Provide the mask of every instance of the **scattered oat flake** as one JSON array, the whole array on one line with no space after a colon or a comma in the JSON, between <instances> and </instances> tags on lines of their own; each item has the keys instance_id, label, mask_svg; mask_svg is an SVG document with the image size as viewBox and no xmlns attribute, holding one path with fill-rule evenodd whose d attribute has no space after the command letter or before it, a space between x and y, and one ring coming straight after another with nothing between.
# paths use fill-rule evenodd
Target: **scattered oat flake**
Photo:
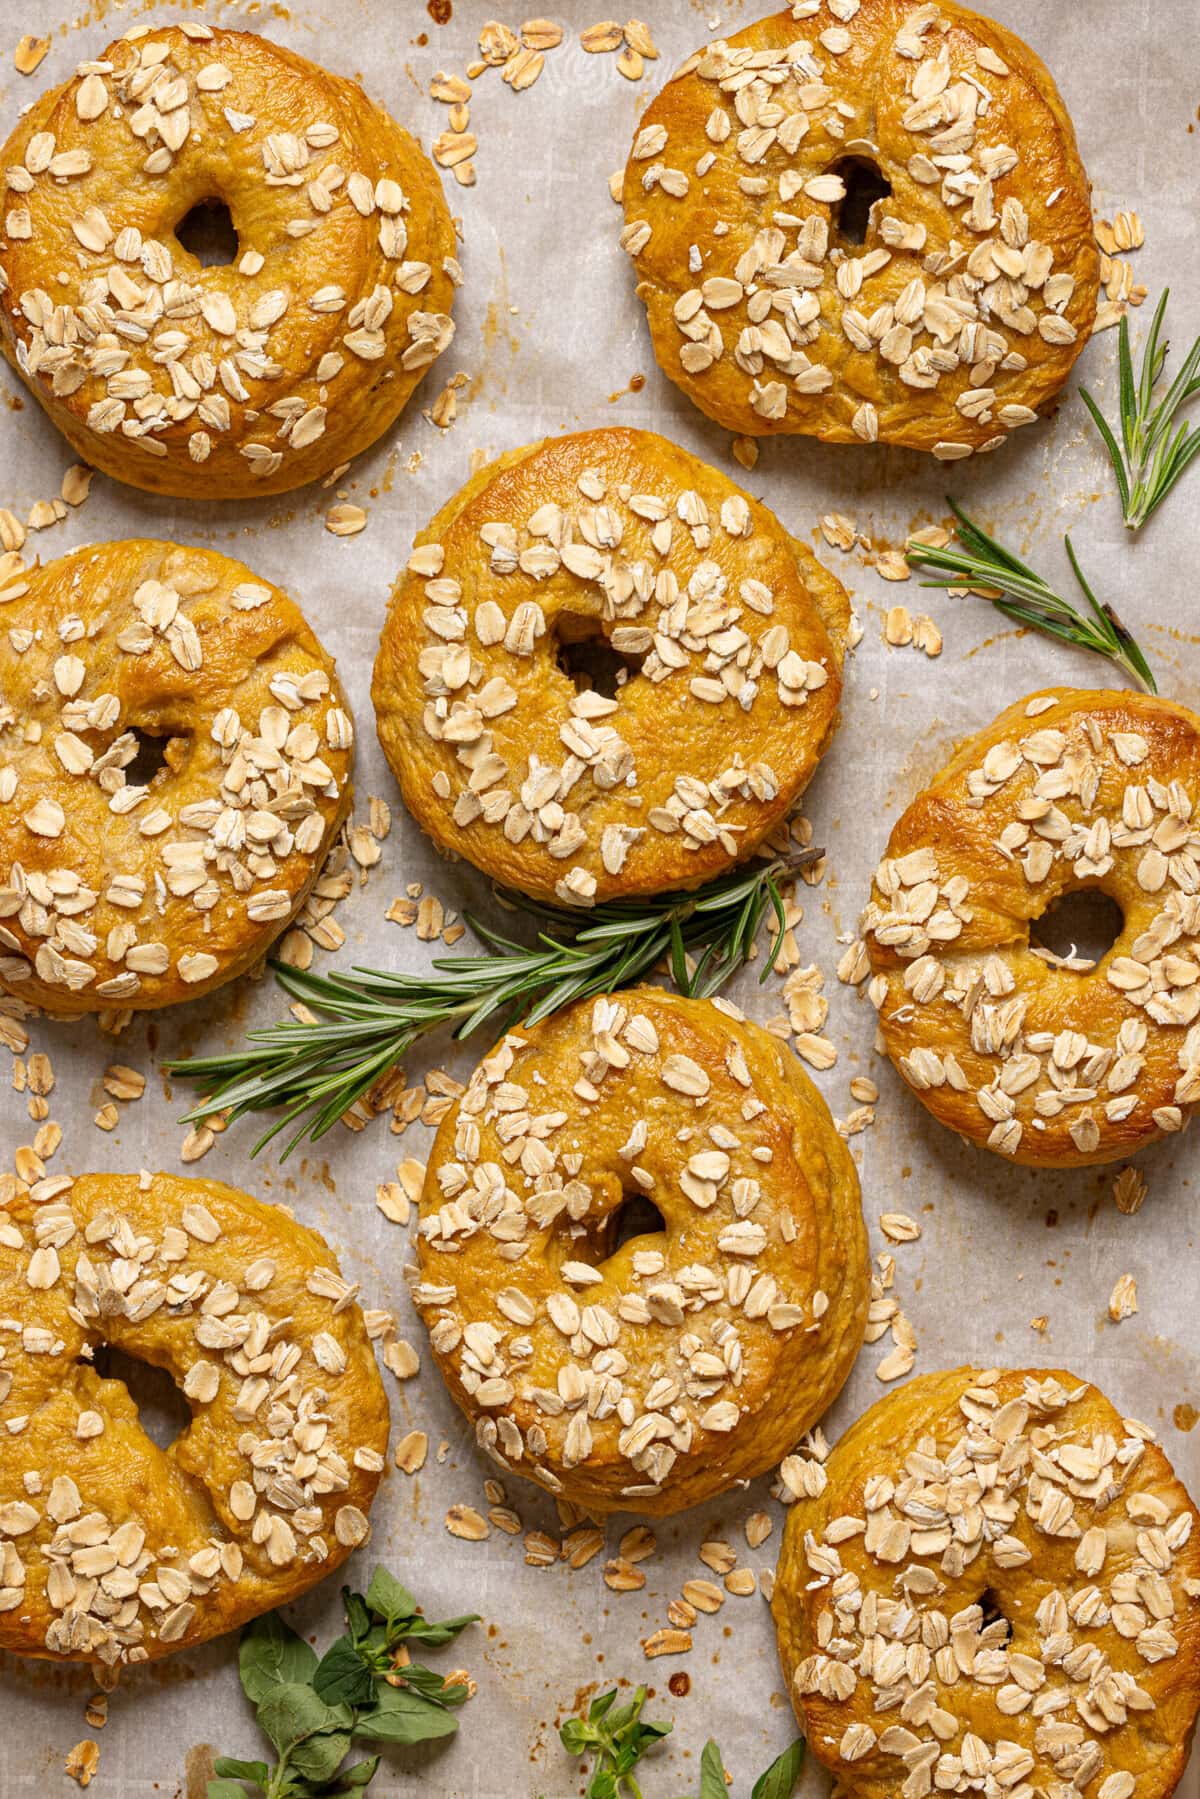
<instances>
[{"instance_id":1,"label":"scattered oat flake","mask_svg":"<svg viewBox=\"0 0 1200 1799\"><path fill-rule=\"evenodd\" d=\"M545 51L558 47L561 43L563 36L562 28L551 20L541 17L536 17L524 21L520 29L521 42L528 50Z\"/></svg>"},{"instance_id":2,"label":"scattered oat flake","mask_svg":"<svg viewBox=\"0 0 1200 1799\"><path fill-rule=\"evenodd\" d=\"M901 1212L887 1212L880 1215L880 1226L887 1238L892 1242L901 1243L914 1241L921 1236L921 1226L910 1216Z\"/></svg>"},{"instance_id":3,"label":"scattered oat flake","mask_svg":"<svg viewBox=\"0 0 1200 1799\"><path fill-rule=\"evenodd\" d=\"M1113 1196L1117 1209L1125 1215L1133 1215L1141 1209L1148 1191L1146 1179L1140 1170L1130 1167L1124 1167L1116 1176L1113 1187Z\"/></svg>"},{"instance_id":4,"label":"scattered oat flake","mask_svg":"<svg viewBox=\"0 0 1200 1799\"><path fill-rule=\"evenodd\" d=\"M14 65L17 71L24 75L32 74L39 66L50 48L50 39L26 34L20 38L14 52Z\"/></svg>"},{"instance_id":5,"label":"scattered oat flake","mask_svg":"<svg viewBox=\"0 0 1200 1799\"><path fill-rule=\"evenodd\" d=\"M325 528L332 534L339 537L353 536L364 529L367 521L367 514L360 506L347 502L339 502L330 508L325 517Z\"/></svg>"},{"instance_id":6,"label":"scattered oat flake","mask_svg":"<svg viewBox=\"0 0 1200 1799\"><path fill-rule=\"evenodd\" d=\"M1048 1315L1038 1315L1030 1320L1030 1328L1039 1333L1043 1333L1047 1330L1049 1323Z\"/></svg>"},{"instance_id":7,"label":"scattered oat flake","mask_svg":"<svg viewBox=\"0 0 1200 1799\"><path fill-rule=\"evenodd\" d=\"M874 565L877 573L884 579L893 582L900 582L910 580L912 572L904 552L897 550L887 550L877 555Z\"/></svg>"},{"instance_id":8,"label":"scattered oat flake","mask_svg":"<svg viewBox=\"0 0 1200 1799\"><path fill-rule=\"evenodd\" d=\"M89 1786L97 1770L99 1759L99 1745L91 1739L82 1739L68 1754L65 1761L65 1772L83 1788Z\"/></svg>"},{"instance_id":9,"label":"scattered oat flake","mask_svg":"<svg viewBox=\"0 0 1200 1799\"><path fill-rule=\"evenodd\" d=\"M756 467L759 456L759 446L757 440L751 437L734 437L730 444L731 453L740 466L749 471Z\"/></svg>"},{"instance_id":10,"label":"scattered oat flake","mask_svg":"<svg viewBox=\"0 0 1200 1799\"><path fill-rule=\"evenodd\" d=\"M1137 1290L1136 1280L1132 1274L1127 1273L1120 1276L1114 1286L1108 1304L1109 1316L1115 1323L1133 1316L1138 1311Z\"/></svg>"},{"instance_id":11,"label":"scattered oat flake","mask_svg":"<svg viewBox=\"0 0 1200 1799\"><path fill-rule=\"evenodd\" d=\"M624 39L624 30L620 23L610 20L599 22L582 30L580 41L584 50L593 54L617 51Z\"/></svg>"},{"instance_id":12,"label":"scattered oat flake","mask_svg":"<svg viewBox=\"0 0 1200 1799\"><path fill-rule=\"evenodd\" d=\"M68 468L63 477L60 490L62 500L72 507L79 507L87 499L95 472L92 468L82 464L75 464Z\"/></svg>"},{"instance_id":13,"label":"scattered oat flake","mask_svg":"<svg viewBox=\"0 0 1200 1799\"><path fill-rule=\"evenodd\" d=\"M655 1659L662 1656L688 1653L692 1647L692 1637L688 1630L673 1628L661 1628L642 1641L642 1647L646 1659Z\"/></svg>"},{"instance_id":14,"label":"scattered oat flake","mask_svg":"<svg viewBox=\"0 0 1200 1799\"><path fill-rule=\"evenodd\" d=\"M107 1694L100 1692L95 1692L89 1699L85 1707L85 1720L92 1729L103 1729L107 1723L109 1702Z\"/></svg>"},{"instance_id":15,"label":"scattered oat flake","mask_svg":"<svg viewBox=\"0 0 1200 1799\"><path fill-rule=\"evenodd\" d=\"M418 1429L410 1430L397 1444L394 1456L395 1464L402 1472L410 1476L415 1474L424 1466L428 1451L428 1439L426 1433Z\"/></svg>"},{"instance_id":16,"label":"scattered oat flake","mask_svg":"<svg viewBox=\"0 0 1200 1799\"><path fill-rule=\"evenodd\" d=\"M451 1535L464 1540L477 1542L485 1540L490 1535L490 1527L487 1520L473 1507L456 1503L448 1509L445 1519L445 1527Z\"/></svg>"}]
</instances>

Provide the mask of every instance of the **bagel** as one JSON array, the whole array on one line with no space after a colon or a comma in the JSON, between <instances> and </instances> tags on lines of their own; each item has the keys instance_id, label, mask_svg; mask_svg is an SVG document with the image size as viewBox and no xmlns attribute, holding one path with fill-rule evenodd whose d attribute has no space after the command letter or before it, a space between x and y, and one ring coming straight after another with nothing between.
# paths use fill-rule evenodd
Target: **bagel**
<instances>
[{"instance_id":1,"label":"bagel","mask_svg":"<svg viewBox=\"0 0 1200 1799\"><path fill-rule=\"evenodd\" d=\"M96 545L6 580L0 659L0 985L55 1014L160 1007L207 991L251 966L298 910L350 805L353 729L332 663L288 596L225 555L145 539Z\"/></svg>"},{"instance_id":2,"label":"bagel","mask_svg":"<svg viewBox=\"0 0 1200 1799\"><path fill-rule=\"evenodd\" d=\"M650 433L610 428L549 440L509 453L480 472L433 518L396 587L382 636L372 687L381 744L411 812L439 846L463 856L500 883L551 903L580 906L701 883L746 856L784 819L811 776L836 724L849 604L843 588L767 509L687 452ZM582 646L625 661L607 691L573 679L561 664Z\"/></svg>"},{"instance_id":3,"label":"bagel","mask_svg":"<svg viewBox=\"0 0 1200 1799\"><path fill-rule=\"evenodd\" d=\"M77 453L112 477L148 491L194 498L241 498L287 491L325 475L368 447L391 425L454 330L449 312L458 271L454 230L436 171L413 138L348 81L259 36L191 22L177 26L137 26L31 107L4 146L7 188L0 248L0 346ZM204 266L176 233L189 214L206 205L226 207L238 242L232 263Z\"/></svg>"},{"instance_id":4,"label":"bagel","mask_svg":"<svg viewBox=\"0 0 1200 1799\"><path fill-rule=\"evenodd\" d=\"M369 1534L367 1515L384 1466L389 1409L361 1311L324 1240L282 1209L215 1182L145 1174L45 1179L0 1210L0 1416L7 1446L0 1462L0 1648L26 1656L112 1664L150 1660L195 1645L297 1597L338 1566ZM169 1372L191 1407L191 1422L165 1451L146 1435L129 1389L91 1366L104 1345Z\"/></svg>"},{"instance_id":5,"label":"bagel","mask_svg":"<svg viewBox=\"0 0 1200 1799\"><path fill-rule=\"evenodd\" d=\"M781 1661L808 1744L846 1799L915 1799L928 1794L995 1794L1014 1799L1168 1799L1183 1773L1200 1699L1200 1516L1147 1427L1121 1416L1097 1388L1064 1372L962 1369L917 1377L875 1404L839 1441L786 1525L773 1602Z\"/></svg>"},{"instance_id":6,"label":"bagel","mask_svg":"<svg viewBox=\"0 0 1200 1799\"><path fill-rule=\"evenodd\" d=\"M593 1514L621 1508L666 1515L748 1481L784 1457L840 1391L864 1337L870 1278L857 1174L824 1102L786 1048L727 1004L684 999L649 986L573 1005L536 1026L510 1033L480 1065L438 1131L425 1177L410 1285L450 1391L493 1460ZM658 1210L639 1220L633 1198Z\"/></svg>"},{"instance_id":7,"label":"bagel","mask_svg":"<svg viewBox=\"0 0 1200 1799\"><path fill-rule=\"evenodd\" d=\"M642 116L625 174L623 245L633 259L656 358L663 370L707 415L740 434L808 434L830 442L895 442L951 461L991 448L1050 408L1094 324L1100 272L1087 182L1069 117L1048 70L1015 34L949 0L797 0L796 4L694 54Z\"/></svg>"},{"instance_id":8,"label":"bagel","mask_svg":"<svg viewBox=\"0 0 1200 1799\"><path fill-rule=\"evenodd\" d=\"M1056 688L1019 701L964 745L900 818L892 834L862 921L884 1044L899 1073L936 1118L968 1139L1021 1163L1062 1167L1114 1161L1185 1125L1200 1094L1200 718L1180 705L1133 692ZM1030 927L1064 896L1080 889L1097 889L1115 901L1124 918L1120 933L1099 962L1057 957L1031 943Z\"/></svg>"}]
</instances>

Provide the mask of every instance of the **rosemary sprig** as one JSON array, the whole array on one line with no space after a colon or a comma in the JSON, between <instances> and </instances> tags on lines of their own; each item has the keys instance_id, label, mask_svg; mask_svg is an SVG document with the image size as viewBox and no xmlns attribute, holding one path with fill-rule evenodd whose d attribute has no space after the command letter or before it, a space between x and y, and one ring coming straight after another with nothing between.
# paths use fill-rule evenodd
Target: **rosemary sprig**
<instances>
[{"instance_id":1,"label":"rosemary sprig","mask_svg":"<svg viewBox=\"0 0 1200 1799\"><path fill-rule=\"evenodd\" d=\"M446 1025L461 1039L493 1020L493 1030L518 1016L530 1025L577 999L599 995L635 982L666 958L673 982L684 995L709 996L719 990L750 956L760 926L769 910L777 927L761 978L769 974L787 925L780 882L823 852L811 849L727 874L691 892L672 892L646 900L610 902L581 915L508 894L515 907L543 921L534 946L524 946L468 915L468 923L488 949L481 955L433 959L435 974L355 968L351 973L318 975L272 963L281 986L309 1010L309 1016L250 1030L244 1047L234 1052L165 1063L166 1070L198 1085L205 1098L186 1117L193 1122L219 1110L232 1118L282 1107L282 1115L255 1143L254 1154L295 1121L283 1158L305 1137L316 1140L398 1063L420 1037Z\"/></svg>"},{"instance_id":2,"label":"rosemary sprig","mask_svg":"<svg viewBox=\"0 0 1200 1799\"><path fill-rule=\"evenodd\" d=\"M1165 289L1156 307L1135 379L1127 314L1121 317L1119 328L1119 381L1120 443L1089 390L1079 391L1102 437L1115 473L1125 525L1136 531L1161 504L1200 451L1200 425L1189 433L1186 422L1174 429L1176 414L1200 389L1200 337L1195 341L1164 396L1154 405L1154 392L1165 365L1170 343L1160 337L1170 289Z\"/></svg>"},{"instance_id":3,"label":"rosemary sprig","mask_svg":"<svg viewBox=\"0 0 1200 1799\"><path fill-rule=\"evenodd\" d=\"M966 587L990 601L1003 614L1020 624L1110 659L1147 692L1157 692L1154 676L1138 644L1113 608L1097 600L1082 571L1068 534L1063 538L1074 575L1087 600L1090 611L1083 613L1052 589L1045 580L976 525L953 500L947 500L957 520L958 543L936 548L910 538L905 549L910 566L936 571L923 585Z\"/></svg>"}]
</instances>

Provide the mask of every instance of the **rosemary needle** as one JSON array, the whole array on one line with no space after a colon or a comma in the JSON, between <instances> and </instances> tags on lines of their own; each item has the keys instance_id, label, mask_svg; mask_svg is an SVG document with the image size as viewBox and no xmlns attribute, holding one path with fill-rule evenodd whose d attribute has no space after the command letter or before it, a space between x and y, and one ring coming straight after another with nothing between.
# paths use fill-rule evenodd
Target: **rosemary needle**
<instances>
[{"instance_id":1,"label":"rosemary needle","mask_svg":"<svg viewBox=\"0 0 1200 1799\"><path fill-rule=\"evenodd\" d=\"M1127 314L1122 316L1119 327L1119 405L1120 443L1091 393L1081 387L1080 394L1100 433L1115 473L1125 526L1137 530L1161 504L1200 451L1200 425L1189 432L1185 422L1174 428L1177 413L1200 389L1200 337L1193 344L1164 396L1154 405L1154 392L1165 365L1170 343L1160 338L1170 289L1165 289L1156 307L1142 353L1140 368L1135 378Z\"/></svg>"},{"instance_id":2,"label":"rosemary needle","mask_svg":"<svg viewBox=\"0 0 1200 1799\"><path fill-rule=\"evenodd\" d=\"M600 995L634 982L666 958L674 984L684 994L701 998L715 993L747 961L768 910L775 919L775 936L761 978L766 980L787 924L780 882L823 852L811 849L729 873L693 891L599 905L584 915L508 895L513 904L541 921L534 946L522 945L472 917L467 920L487 948L483 954L433 960L433 974L365 969L320 975L272 964L280 984L310 1014L248 1031L244 1047L231 1053L167 1062L166 1070L199 1086L205 1098L186 1117L195 1122L220 1109L230 1118L282 1107L282 1115L255 1144L253 1154L295 1122L284 1156L306 1137L316 1140L400 1061L419 1037L446 1025L461 1039L491 1020L494 1028L519 1017L530 1025L575 1000Z\"/></svg>"},{"instance_id":3,"label":"rosemary needle","mask_svg":"<svg viewBox=\"0 0 1200 1799\"><path fill-rule=\"evenodd\" d=\"M958 543L936 548L911 538L905 549L910 566L935 571L922 585L966 587L988 599L1001 613L1018 623L1107 658L1147 692L1157 692L1154 676L1140 647L1112 607L1097 600L1080 567L1069 534L1063 539L1074 575L1088 603L1088 612L1081 612L1026 565L973 522L952 499L948 501L957 521Z\"/></svg>"}]
</instances>

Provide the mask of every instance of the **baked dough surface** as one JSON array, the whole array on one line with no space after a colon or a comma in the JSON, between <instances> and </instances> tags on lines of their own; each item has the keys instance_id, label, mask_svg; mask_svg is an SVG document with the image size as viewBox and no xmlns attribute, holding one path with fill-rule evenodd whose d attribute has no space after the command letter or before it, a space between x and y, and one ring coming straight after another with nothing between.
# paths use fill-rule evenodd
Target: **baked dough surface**
<instances>
[{"instance_id":1,"label":"baked dough surface","mask_svg":"<svg viewBox=\"0 0 1200 1799\"><path fill-rule=\"evenodd\" d=\"M1096 1387L1063 1371L961 1369L917 1377L870 1408L839 1441L786 1525L773 1602L783 1672L811 1751L830 1769L845 1799L916 1799L932 1793L1002 1793L1011 1798L1168 1799L1184 1772L1200 1697L1200 1516L1147 1427L1123 1417Z\"/></svg>"},{"instance_id":2,"label":"baked dough surface","mask_svg":"<svg viewBox=\"0 0 1200 1799\"><path fill-rule=\"evenodd\" d=\"M7 184L0 237L0 346L68 441L90 463L136 488L195 498L238 498L286 491L323 476L370 445L390 426L455 329L449 313L458 272L454 231L437 172L416 141L351 82L262 37L191 22L178 26L136 26L59 88L44 93L17 125L0 156ZM204 266L175 233L194 207L225 205L238 243L233 263Z\"/></svg>"},{"instance_id":3,"label":"baked dough surface","mask_svg":"<svg viewBox=\"0 0 1200 1799\"><path fill-rule=\"evenodd\" d=\"M949 0L806 0L695 52L642 115L625 173L623 245L633 259L656 356L664 372L709 416L738 433L803 433L831 442L896 442L953 461L994 446L1050 408L1093 327L1099 272L1087 181L1068 114L1048 70L1013 32ZM856 222L872 191L883 196Z\"/></svg>"},{"instance_id":4,"label":"baked dough surface","mask_svg":"<svg viewBox=\"0 0 1200 1799\"><path fill-rule=\"evenodd\" d=\"M410 1281L448 1387L492 1459L591 1512L674 1513L765 1471L785 1456L840 1391L863 1339L869 1293L867 1246L855 1167L823 1101L788 1049L731 1007L641 987L569 1008L530 1029L511 1032L481 1064L441 1127L429 1159ZM624 1241L630 1196L650 1201L660 1215Z\"/></svg>"},{"instance_id":5,"label":"baked dough surface","mask_svg":"<svg viewBox=\"0 0 1200 1799\"><path fill-rule=\"evenodd\" d=\"M385 1463L389 1409L362 1313L324 1240L285 1211L215 1182L158 1175L51 1176L9 1198L0 1212L0 1568L0 1649L35 1657L115 1663L150 1660L204 1641L297 1597L338 1567L369 1535L367 1515ZM165 1451L148 1438L126 1384L102 1377L91 1364L105 1344L170 1373L191 1407L192 1421Z\"/></svg>"},{"instance_id":6,"label":"baked dough surface","mask_svg":"<svg viewBox=\"0 0 1200 1799\"><path fill-rule=\"evenodd\" d=\"M849 603L843 587L773 515L717 471L654 433L608 428L551 439L506 454L473 477L424 531L396 587L382 636L372 687L380 740L411 812L439 846L462 855L500 883L549 902L578 906L700 884L747 856L790 812L835 729ZM582 642L626 660L612 693L577 683L561 663Z\"/></svg>"},{"instance_id":7,"label":"baked dough surface","mask_svg":"<svg viewBox=\"0 0 1200 1799\"><path fill-rule=\"evenodd\" d=\"M899 1072L935 1117L970 1140L1025 1164L1065 1167L1113 1161L1185 1126L1200 1095L1200 718L1181 705L1137 692L1053 688L1018 701L958 749L941 774L914 800L894 828L862 921L885 1046ZM1054 956L1031 941L1031 927L1064 896L1095 888L1117 902L1124 924L1099 962Z\"/></svg>"}]
</instances>

